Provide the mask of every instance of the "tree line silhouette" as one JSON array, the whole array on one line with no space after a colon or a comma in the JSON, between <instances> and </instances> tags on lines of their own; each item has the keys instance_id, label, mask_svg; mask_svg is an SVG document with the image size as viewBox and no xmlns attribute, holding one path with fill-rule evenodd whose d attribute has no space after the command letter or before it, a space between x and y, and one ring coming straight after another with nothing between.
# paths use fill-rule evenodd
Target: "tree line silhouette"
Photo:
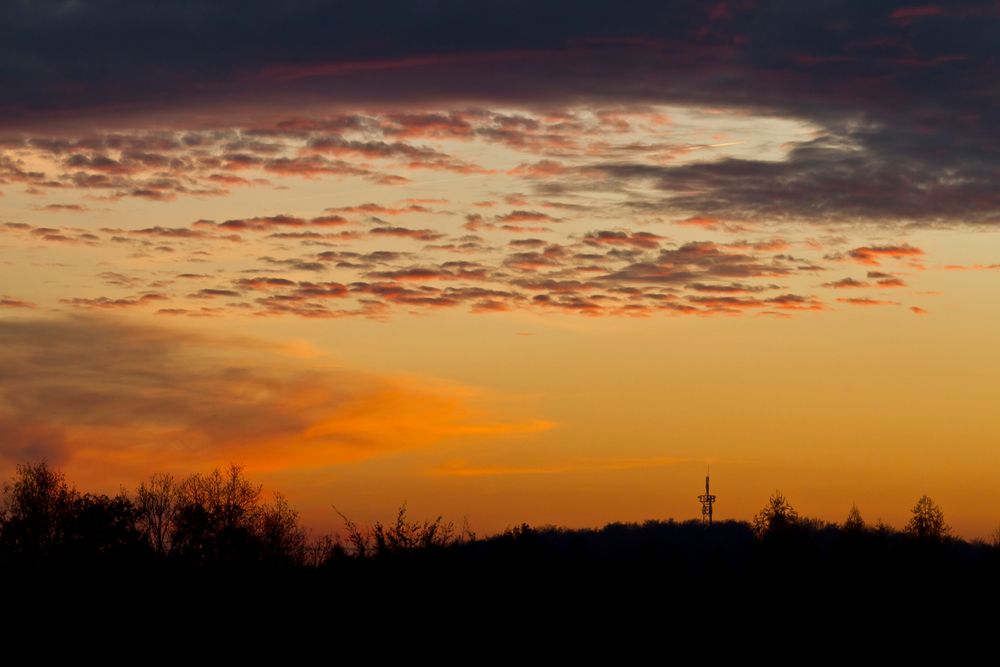
<instances>
[{"instance_id":1,"label":"tree line silhouette","mask_svg":"<svg viewBox=\"0 0 1000 667\"><path fill-rule=\"evenodd\" d=\"M752 589L766 582L771 595L778 581L790 591L809 581L809 587L833 591L846 585L908 586L915 578L922 582L996 584L1000 579L1000 539L968 542L953 536L940 507L925 495L916 503L905 529L897 530L880 522L868 525L854 506L841 525L800 516L781 492L776 492L750 522L718 521L711 527L697 520L610 524L600 529L575 530L522 524L483 538L438 517L430 521L411 520L404 504L393 521L362 526L342 514L344 535L309 536L296 511L280 493L268 499L238 465L180 479L164 474L153 475L132 494L122 491L113 496L77 491L62 474L43 463L23 464L3 487L0 505L0 581L28 581L27 575L110 573L117 577L241 577L254 572L257 582L292 579L314 581L334 579L346 586L399 585L417 573L427 581L473 581L500 596L528 581L575 590L581 585L615 590L622 586L669 591L674 597L704 586Z\"/></svg>"}]
</instances>

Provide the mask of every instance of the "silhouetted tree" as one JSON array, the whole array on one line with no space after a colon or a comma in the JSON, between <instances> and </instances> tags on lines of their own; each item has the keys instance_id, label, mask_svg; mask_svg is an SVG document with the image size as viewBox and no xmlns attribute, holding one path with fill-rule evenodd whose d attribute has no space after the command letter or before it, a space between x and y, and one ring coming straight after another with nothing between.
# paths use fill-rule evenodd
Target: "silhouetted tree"
<instances>
[{"instance_id":1,"label":"silhouetted tree","mask_svg":"<svg viewBox=\"0 0 1000 667\"><path fill-rule=\"evenodd\" d=\"M297 562L304 560L305 534L298 525L298 516L282 496L278 496L274 505L268 506L260 502L262 486L253 484L242 474L242 467L233 464L224 472L216 469L207 475L193 475L177 486L176 510L173 519L171 554L188 562L208 564L227 562L255 563L266 562L273 564Z\"/></svg>"},{"instance_id":2,"label":"silhouetted tree","mask_svg":"<svg viewBox=\"0 0 1000 667\"><path fill-rule=\"evenodd\" d=\"M943 541L951 529L945 522L942 509L927 495L923 495L912 509L912 515L905 528L906 533L919 539L931 541Z\"/></svg>"},{"instance_id":3,"label":"silhouetted tree","mask_svg":"<svg viewBox=\"0 0 1000 667\"><path fill-rule=\"evenodd\" d=\"M995 549L1000 550L1000 527L996 527L990 534L987 544Z\"/></svg>"},{"instance_id":4,"label":"silhouetted tree","mask_svg":"<svg viewBox=\"0 0 1000 667\"><path fill-rule=\"evenodd\" d=\"M50 469L46 461L35 464L18 465L14 480L4 484L3 492L2 513L4 518L2 537L4 551L11 556L40 559L49 556L64 540L68 523L79 494L68 485L62 473Z\"/></svg>"},{"instance_id":5,"label":"silhouetted tree","mask_svg":"<svg viewBox=\"0 0 1000 667\"><path fill-rule=\"evenodd\" d=\"M351 557L344 545L342 539L336 535L321 535L313 540L312 544L307 546L305 562L309 567L328 567L342 563Z\"/></svg>"},{"instance_id":6,"label":"silhouetted tree","mask_svg":"<svg viewBox=\"0 0 1000 667\"><path fill-rule=\"evenodd\" d=\"M126 556L137 557L142 548L141 535L135 528L136 508L124 493L111 497L101 494L81 494L67 483L63 474L53 470L44 462L18 466L14 479L3 486L3 521L0 533L0 547L4 556L25 563L36 563L58 560L80 564L88 560Z\"/></svg>"},{"instance_id":7,"label":"silhouetted tree","mask_svg":"<svg viewBox=\"0 0 1000 667\"><path fill-rule=\"evenodd\" d=\"M866 525L855 503L852 506L844 523L843 528L846 532L853 533L858 533L866 531Z\"/></svg>"},{"instance_id":8,"label":"silhouetted tree","mask_svg":"<svg viewBox=\"0 0 1000 667\"><path fill-rule=\"evenodd\" d=\"M262 547L262 559L271 563L279 563L288 565L304 563L306 558L307 540L306 534L299 524L299 516L297 511L293 509L282 494L276 493L273 505L260 507L254 516L255 531Z\"/></svg>"},{"instance_id":9,"label":"silhouetted tree","mask_svg":"<svg viewBox=\"0 0 1000 667\"><path fill-rule=\"evenodd\" d=\"M882 537L884 537L894 533L895 529L891 525L887 523L880 517L878 517L873 528L873 533Z\"/></svg>"},{"instance_id":10,"label":"silhouetted tree","mask_svg":"<svg viewBox=\"0 0 1000 667\"><path fill-rule=\"evenodd\" d=\"M178 492L177 485L172 475L159 473L153 475L148 482L141 483L137 490L136 505L139 529L143 531L155 552L162 556L166 555L170 548L178 505Z\"/></svg>"},{"instance_id":11,"label":"silhouetted tree","mask_svg":"<svg viewBox=\"0 0 1000 667\"><path fill-rule=\"evenodd\" d=\"M135 506L123 490L115 496L89 493L77 496L66 528L65 543L66 555L81 563L85 560L127 560L135 561L148 551L148 544L137 526L137 512Z\"/></svg>"},{"instance_id":12,"label":"silhouetted tree","mask_svg":"<svg viewBox=\"0 0 1000 667\"><path fill-rule=\"evenodd\" d=\"M790 504L780 491L775 491L764 508L754 516L752 524L755 531L760 537L784 531L798 524L799 520L798 513Z\"/></svg>"}]
</instances>

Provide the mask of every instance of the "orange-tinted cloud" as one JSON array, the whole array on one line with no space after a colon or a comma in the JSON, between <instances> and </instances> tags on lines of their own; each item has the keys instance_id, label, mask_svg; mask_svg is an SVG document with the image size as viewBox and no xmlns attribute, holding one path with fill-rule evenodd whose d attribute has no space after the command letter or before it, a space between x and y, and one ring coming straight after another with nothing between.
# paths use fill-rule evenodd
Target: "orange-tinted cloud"
<instances>
[{"instance_id":1,"label":"orange-tinted cloud","mask_svg":"<svg viewBox=\"0 0 1000 667\"><path fill-rule=\"evenodd\" d=\"M531 433L554 426L546 420L511 421L489 414L473 389L424 378L386 377L326 365L314 358L303 360L281 345L236 337L214 338L171 327L137 326L111 318L77 318L0 321L0 424L6 437L0 443L0 458L8 464L42 456L59 463L91 469L145 474L152 468L189 469L236 460L255 468L321 467L430 445L447 439Z\"/></svg>"},{"instance_id":2,"label":"orange-tinted cloud","mask_svg":"<svg viewBox=\"0 0 1000 667\"><path fill-rule=\"evenodd\" d=\"M849 298L838 298L837 302L860 306L880 306L891 305L895 306L902 305L898 302L885 300L880 300L867 297L853 297Z\"/></svg>"},{"instance_id":3,"label":"orange-tinted cloud","mask_svg":"<svg viewBox=\"0 0 1000 667\"><path fill-rule=\"evenodd\" d=\"M858 247L851 250L846 254L860 264L871 265L876 265L880 264L880 259L887 258L911 258L923 256L925 252L921 249L907 244L902 244L898 245L874 245Z\"/></svg>"},{"instance_id":4,"label":"orange-tinted cloud","mask_svg":"<svg viewBox=\"0 0 1000 667\"><path fill-rule=\"evenodd\" d=\"M541 160L534 163L523 163L507 172L511 175L532 178L549 178L562 175L566 172L566 167L563 163L553 160Z\"/></svg>"},{"instance_id":5,"label":"orange-tinted cloud","mask_svg":"<svg viewBox=\"0 0 1000 667\"><path fill-rule=\"evenodd\" d=\"M946 265L942 268L949 271L964 271L971 270L975 271L986 270L1000 270L1000 264L991 264L987 265L979 264L974 264L972 265Z\"/></svg>"},{"instance_id":6,"label":"orange-tinted cloud","mask_svg":"<svg viewBox=\"0 0 1000 667\"><path fill-rule=\"evenodd\" d=\"M365 204L341 207L333 207L325 209L327 212L344 213L360 213L373 216L378 215L398 215L414 213L428 213L432 210L422 204L414 203L404 206L388 206L372 203L365 203Z\"/></svg>"},{"instance_id":7,"label":"orange-tinted cloud","mask_svg":"<svg viewBox=\"0 0 1000 667\"><path fill-rule=\"evenodd\" d=\"M697 227L708 230L714 230L719 229L722 225L721 221L713 217L703 216L694 216L680 220L675 220L672 224L683 226L688 226Z\"/></svg>"},{"instance_id":8,"label":"orange-tinted cloud","mask_svg":"<svg viewBox=\"0 0 1000 667\"><path fill-rule=\"evenodd\" d=\"M764 298L737 296L689 296L688 301L711 310L732 311L744 309L771 308L783 311L816 311L825 309L822 302L815 297L792 294L785 294L774 297Z\"/></svg>"},{"instance_id":9,"label":"orange-tinted cloud","mask_svg":"<svg viewBox=\"0 0 1000 667\"><path fill-rule=\"evenodd\" d=\"M0 307L5 308L24 308L28 309L37 308L34 303L11 297L4 295L0 295Z\"/></svg>"}]
</instances>

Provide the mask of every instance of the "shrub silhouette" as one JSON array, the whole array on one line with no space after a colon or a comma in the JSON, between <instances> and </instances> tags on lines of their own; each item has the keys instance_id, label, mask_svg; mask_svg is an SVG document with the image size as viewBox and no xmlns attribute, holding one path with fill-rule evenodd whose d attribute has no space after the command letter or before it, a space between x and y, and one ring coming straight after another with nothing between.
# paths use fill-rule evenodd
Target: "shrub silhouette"
<instances>
[{"instance_id":1,"label":"shrub silhouette","mask_svg":"<svg viewBox=\"0 0 1000 667\"><path fill-rule=\"evenodd\" d=\"M923 495L911 510L912 515L905 528L905 532L911 536L925 541L943 541L948 535L950 528L945 522L942 509L927 495Z\"/></svg>"},{"instance_id":2,"label":"shrub silhouette","mask_svg":"<svg viewBox=\"0 0 1000 667\"><path fill-rule=\"evenodd\" d=\"M453 522L443 522L443 516L438 516L434 521L412 521L408 519L406 503L402 503L398 511L395 521L391 524L385 524L378 520L364 530L335 507L334 509L344 522L348 542L352 547L355 556L361 559L370 557L382 558L438 548L443 548L473 538L473 533L467 527L463 529L462 533L456 536Z\"/></svg>"}]
</instances>

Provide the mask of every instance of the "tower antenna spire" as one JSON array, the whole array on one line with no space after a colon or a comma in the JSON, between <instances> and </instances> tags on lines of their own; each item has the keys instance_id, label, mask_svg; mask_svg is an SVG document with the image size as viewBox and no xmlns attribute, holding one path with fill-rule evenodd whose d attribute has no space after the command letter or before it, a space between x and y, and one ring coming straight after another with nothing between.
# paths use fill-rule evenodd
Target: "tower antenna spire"
<instances>
[{"instance_id":1,"label":"tower antenna spire","mask_svg":"<svg viewBox=\"0 0 1000 667\"><path fill-rule=\"evenodd\" d=\"M710 467L708 467L706 472L705 485L705 494L698 496L698 500L702 505L702 518L710 527L713 522L713 505L716 500L716 496L711 494L710 489Z\"/></svg>"}]
</instances>

